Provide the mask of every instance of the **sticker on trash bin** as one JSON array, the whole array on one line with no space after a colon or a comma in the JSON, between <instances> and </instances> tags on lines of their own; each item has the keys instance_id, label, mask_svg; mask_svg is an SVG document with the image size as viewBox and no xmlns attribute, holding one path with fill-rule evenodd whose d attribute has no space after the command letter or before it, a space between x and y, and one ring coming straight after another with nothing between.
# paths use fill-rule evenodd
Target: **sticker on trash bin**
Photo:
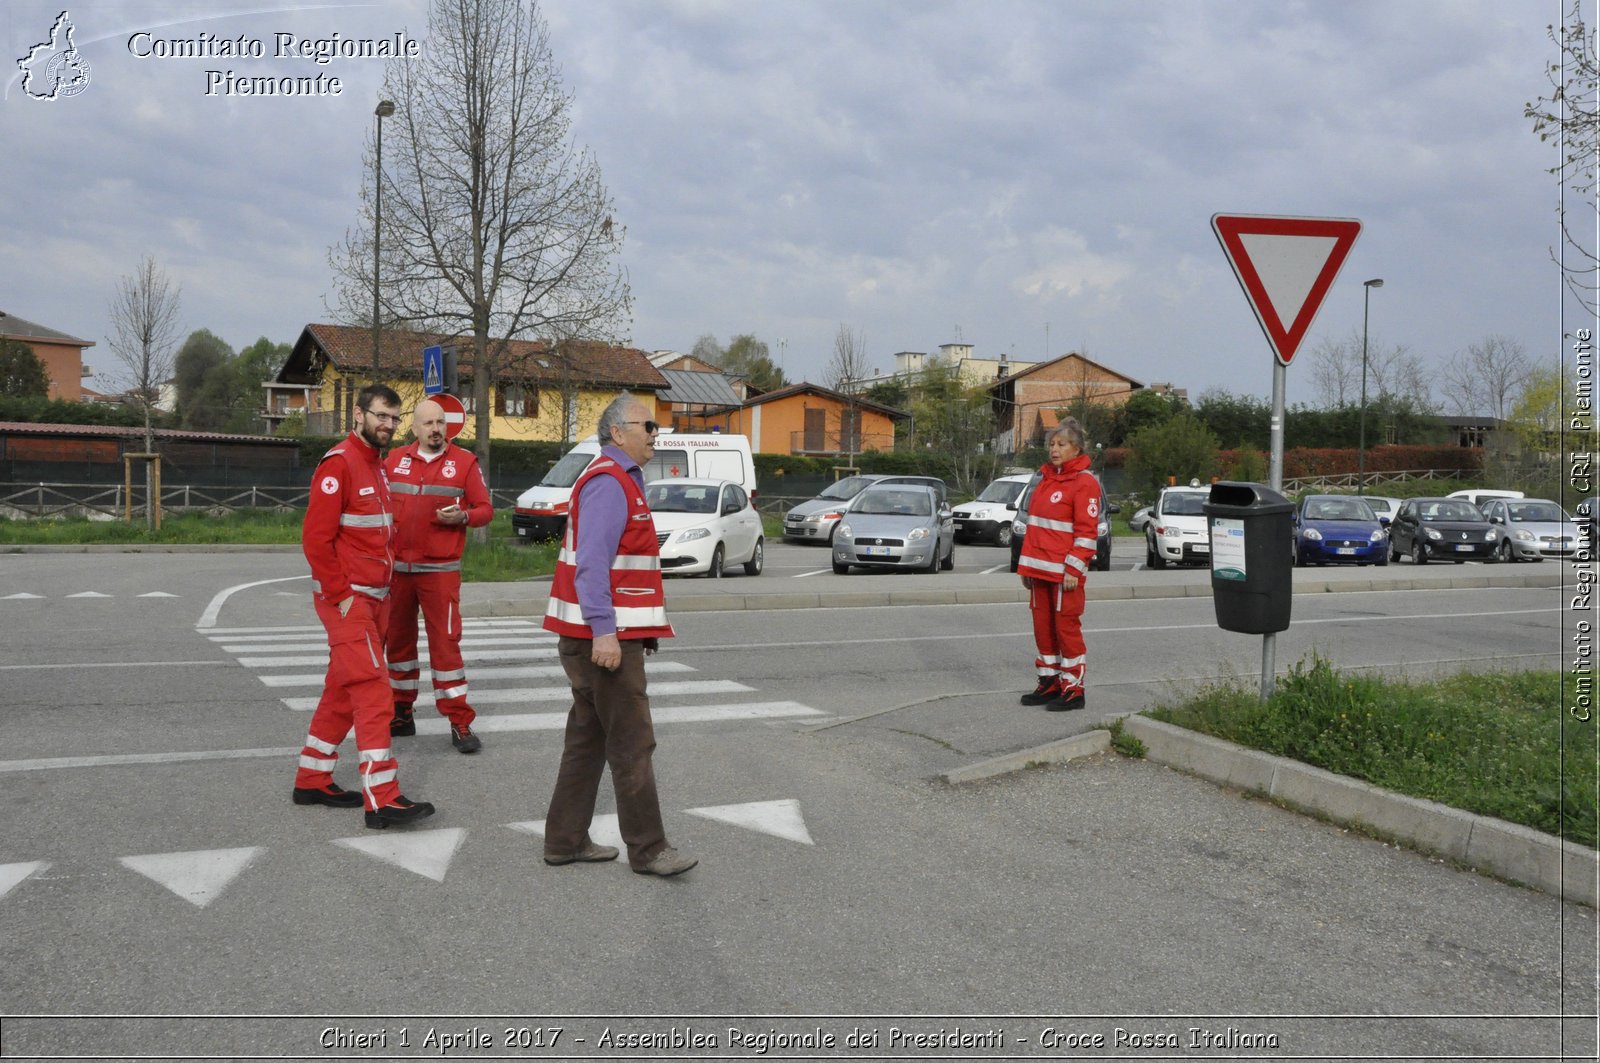
<instances>
[{"instance_id":1,"label":"sticker on trash bin","mask_svg":"<svg viewBox=\"0 0 1600 1063\"><path fill-rule=\"evenodd\" d=\"M1245 535L1243 519L1212 518L1210 539L1211 543L1212 573L1214 578L1241 581L1246 579Z\"/></svg>"}]
</instances>

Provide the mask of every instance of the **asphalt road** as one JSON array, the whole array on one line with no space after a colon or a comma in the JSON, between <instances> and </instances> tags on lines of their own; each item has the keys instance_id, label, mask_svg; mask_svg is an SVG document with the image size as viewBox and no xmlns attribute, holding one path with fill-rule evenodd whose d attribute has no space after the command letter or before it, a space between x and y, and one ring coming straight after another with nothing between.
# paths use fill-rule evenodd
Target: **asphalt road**
<instances>
[{"instance_id":1,"label":"asphalt road","mask_svg":"<svg viewBox=\"0 0 1600 1063\"><path fill-rule=\"evenodd\" d=\"M321 667L302 560L292 554L0 556L0 671L8 690L0 784L7 810L0 859L0 1054L170 1057L627 1056L601 1047L602 1029L657 1038L641 1055L675 1054L671 1031L717 1037L700 1058L752 1057L760 1033L826 1029L838 1044L795 1057L1074 1058L1105 1054L1548 1058L1594 1052L1596 913L1328 826L1147 763L1109 756L953 788L936 778L951 767L1063 736L1218 676L1257 674L1261 640L1218 631L1205 598L1090 602L1090 709L1060 716L1015 705L1032 671L1026 612L1014 604L684 613L651 681L660 741L657 764L670 837L703 864L676 881L641 879L620 864L545 868L537 835L559 755L563 689L536 621L489 617L469 623L468 663L487 748L474 758L455 754L437 721L400 745L402 788L442 809L421 831L364 832L358 813L291 806L286 791ZM1295 626L1278 639L1281 665L1317 650L1341 665L1418 672L1478 665L1549 668L1561 659L1560 593L1551 587L1361 592L1296 599ZM803 576L816 548L772 548L765 581L915 581L939 576ZM944 1034L944 1041L890 1045L890 1028ZM1000 1028L1005 1051L949 1041ZM459 1037L448 1053L422 1042L429 1027ZM856 1026L880 1034L876 1046L845 1045ZM986 548L959 547L958 566Z\"/></svg>"}]
</instances>

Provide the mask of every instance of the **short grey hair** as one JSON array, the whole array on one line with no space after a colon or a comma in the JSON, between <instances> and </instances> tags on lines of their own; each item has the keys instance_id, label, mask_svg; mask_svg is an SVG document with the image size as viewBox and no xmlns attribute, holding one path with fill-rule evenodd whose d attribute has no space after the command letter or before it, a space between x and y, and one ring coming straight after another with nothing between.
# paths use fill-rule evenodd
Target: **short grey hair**
<instances>
[{"instance_id":1,"label":"short grey hair","mask_svg":"<svg viewBox=\"0 0 1600 1063\"><path fill-rule=\"evenodd\" d=\"M1057 427L1047 434L1046 443L1058 436L1064 436L1081 452L1085 451L1087 447L1086 435L1079 421L1071 416L1061 420Z\"/></svg>"},{"instance_id":2,"label":"short grey hair","mask_svg":"<svg viewBox=\"0 0 1600 1063\"><path fill-rule=\"evenodd\" d=\"M636 406L643 409L643 403L631 393L623 392L610 402L600 416L597 426L597 436L601 445L612 443L611 428L625 426L630 419L628 415L632 408Z\"/></svg>"}]
</instances>

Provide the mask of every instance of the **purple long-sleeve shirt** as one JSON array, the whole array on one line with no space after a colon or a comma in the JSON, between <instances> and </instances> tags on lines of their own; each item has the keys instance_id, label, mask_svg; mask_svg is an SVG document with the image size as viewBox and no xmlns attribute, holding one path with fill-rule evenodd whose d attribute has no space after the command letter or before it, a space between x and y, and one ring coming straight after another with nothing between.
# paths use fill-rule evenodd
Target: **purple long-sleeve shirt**
<instances>
[{"instance_id":1,"label":"purple long-sleeve shirt","mask_svg":"<svg viewBox=\"0 0 1600 1063\"><path fill-rule=\"evenodd\" d=\"M595 636L615 635L616 625L610 578L612 561L616 556L628 517L628 502L620 486L611 476L597 475L589 480L579 494L576 507L581 515L577 551L575 583L579 604L584 620ZM615 461L637 483L642 495L644 483L641 467L621 449L607 444L601 448L601 456Z\"/></svg>"}]
</instances>

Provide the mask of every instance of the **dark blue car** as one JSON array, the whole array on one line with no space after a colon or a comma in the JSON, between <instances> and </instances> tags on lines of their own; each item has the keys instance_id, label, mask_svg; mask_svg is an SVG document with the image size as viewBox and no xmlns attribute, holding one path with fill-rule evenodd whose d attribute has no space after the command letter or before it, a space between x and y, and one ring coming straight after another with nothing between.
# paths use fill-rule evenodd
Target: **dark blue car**
<instances>
[{"instance_id":1,"label":"dark blue car","mask_svg":"<svg viewBox=\"0 0 1600 1063\"><path fill-rule=\"evenodd\" d=\"M1389 537L1377 516L1362 498L1356 496L1310 495L1302 498L1294 514L1294 558L1296 565L1344 563L1387 565L1388 561Z\"/></svg>"}]
</instances>

